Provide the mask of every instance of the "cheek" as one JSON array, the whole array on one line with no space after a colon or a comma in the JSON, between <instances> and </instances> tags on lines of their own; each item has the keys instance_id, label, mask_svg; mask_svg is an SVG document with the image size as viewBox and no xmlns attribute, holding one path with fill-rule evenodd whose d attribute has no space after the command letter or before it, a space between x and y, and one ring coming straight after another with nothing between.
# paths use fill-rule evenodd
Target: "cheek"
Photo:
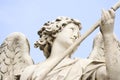
<instances>
[{"instance_id":1,"label":"cheek","mask_svg":"<svg viewBox=\"0 0 120 80\"><path fill-rule=\"evenodd\" d=\"M73 40L71 39L71 35L70 35L62 34L64 35L59 35L59 37L57 39L59 42L67 47L68 47L73 44Z\"/></svg>"},{"instance_id":2,"label":"cheek","mask_svg":"<svg viewBox=\"0 0 120 80\"><path fill-rule=\"evenodd\" d=\"M63 31L65 32L61 32L59 35L60 38L65 39L70 39L70 38L72 35L73 34L69 31Z\"/></svg>"},{"instance_id":3,"label":"cheek","mask_svg":"<svg viewBox=\"0 0 120 80\"><path fill-rule=\"evenodd\" d=\"M73 43L73 39L72 41L71 36L63 36L64 38L63 39L65 40L62 40L66 43L63 44L72 44Z\"/></svg>"},{"instance_id":4,"label":"cheek","mask_svg":"<svg viewBox=\"0 0 120 80\"><path fill-rule=\"evenodd\" d=\"M70 37L65 35L60 35L58 38L60 42L65 42L70 40Z\"/></svg>"}]
</instances>

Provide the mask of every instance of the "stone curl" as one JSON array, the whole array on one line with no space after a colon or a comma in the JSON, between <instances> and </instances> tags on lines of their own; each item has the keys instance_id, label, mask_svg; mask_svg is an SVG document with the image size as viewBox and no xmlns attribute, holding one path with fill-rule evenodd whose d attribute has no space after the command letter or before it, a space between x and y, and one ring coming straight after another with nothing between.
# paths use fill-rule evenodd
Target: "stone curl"
<instances>
[{"instance_id":1,"label":"stone curl","mask_svg":"<svg viewBox=\"0 0 120 80\"><path fill-rule=\"evenodd\" d=\"M79 20L74 19L67 17L59 17L54 21L49 22L51 21L49 21L43 25L43 26L38 32L38 34L40 38L39 40L35 42L34 46L37 48L39 47L40 50L43 50L45 57L48 58L50 56L52 45L58 33L61 32L64 27L68 24L73 23L77 25L78 25L79 29L83 28L81 26L81 22L80 24Z\"/></svg>"}]
</instances>

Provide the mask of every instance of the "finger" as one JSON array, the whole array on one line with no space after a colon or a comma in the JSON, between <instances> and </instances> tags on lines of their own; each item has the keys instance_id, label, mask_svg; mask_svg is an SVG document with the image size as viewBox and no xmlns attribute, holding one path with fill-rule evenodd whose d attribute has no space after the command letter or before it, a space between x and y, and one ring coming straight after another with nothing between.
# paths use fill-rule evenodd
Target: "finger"
<instances>
[{"instance_id":1,"label":"finger","mask_svg":"<svg viewBox=\"0 0 120 80\"><path fill-rule=\"evenodd\" d=\"M115 11L112 9L110 9L109 12L111 16L111 18L115 18Z\"/></svg>"},{"instance_id":2,"label":"finger","mask_svg":"<svg viewBox=\"0 0 120 80\"><path fill-rule=\"evenodd\" d=\"M104 11L104 19L106 22L109 18L110 20L110 13L109 15L108 11L104 10L103 13Z\"/></svg>"},{"instance_id":3,"label":"finger","mask_svg":"<svg viewBox=\"0 0 120 80\"><path fill-rule=\"evenodd\" d=\"M102 10L102 14L101 21L103 25L107 19L107 14L105 13L107 13L103 8Z\"/></svg>"},{"instance_id":4,"label":"finger","mask_svg":"<svg viewBox=\"0 0 120 80\"><path fill-rule=\"evenodd\" d=\"M105 15L105 11L106 10L102 9L101 21L102 24L104 24L104 19L105 17L104 13Z\"/></svg>"},{"instance_id":5,"label":"finger","mask_svg":"<svg viewBox=\"0 0 120 80\"><path fill-rule=\"evenodd\" d=\"M105 16L106 20L111 19L111 15L110 15L109 11L105 11Z\"/></svg>"},{"instance_id":6,"label":"finger","mask_svg":"<svg viewBox=\"0 0 120 80\"><path fill-rule=\"evenodd\" d=\"M105 14L106 12L103 8L102 10L102 14L104 18L106 15Z\"/></svg>"}]
</instances>

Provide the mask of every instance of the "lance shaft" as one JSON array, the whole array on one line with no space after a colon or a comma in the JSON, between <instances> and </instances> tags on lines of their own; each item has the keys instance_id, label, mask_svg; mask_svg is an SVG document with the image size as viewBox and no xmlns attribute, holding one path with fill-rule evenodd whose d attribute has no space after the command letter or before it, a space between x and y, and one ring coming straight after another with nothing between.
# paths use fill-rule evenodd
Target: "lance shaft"
<instances>
[{"instance_id":1,"label":"lance shaft","mask_svg":"<svg viewBox=\"0 0 120 80\"><path fill-rule=\"evenodd\" d=\"M94 30L100 26L101 20L102 19L99 20L88 30L79 38L76 42L72 45L62 54L52 61L52 60L47 59L43 65L40 67L46 67L47 65L47 70L46 68L43 75L42 73L42 77L39 77L41 78L37 80L43 80L48 73L55 67L58 63L68 55L78 46L79 46L82 41L91 34ZM113 9L115 12L120 6L120 1L119 1L110 9ZM53 64L48 64L47 62L53 63L51 62L55 61L54 62ZM49 68L48 69L48 67L49 67Z\"/></svg>"},{"instance_id":2,"label":"lance shaft","mask_svg":"<svg viewBox=\"0 0 120 80\"><path fill-rule=\"evenodd\" d=\"M76 42L67 49L64 53L64 57L68 55L69 55L70 52L75 48L80 45L81 42L87 37L95 30L100 26L101 20L100 18L94 25L81 36ZM120 6L120 1L118 1L115 5L110 8L113 9L115 12ZM62 57L63 57L63 56L62 55Z\"/></svg>"}]
</instances>

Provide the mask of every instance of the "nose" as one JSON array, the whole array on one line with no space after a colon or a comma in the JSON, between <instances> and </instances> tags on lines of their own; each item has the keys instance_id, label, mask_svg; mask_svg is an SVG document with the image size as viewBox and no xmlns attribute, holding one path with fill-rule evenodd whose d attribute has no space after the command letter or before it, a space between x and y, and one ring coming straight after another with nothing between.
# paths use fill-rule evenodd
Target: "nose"
<instances>
[{"instance_id":1,"label":"nose","mask_svg":"<svg viewBox=\"0 0 120 80\"><path fill-rule=\"evenodd\" d=\"M73 36L75 40L76 39L79 38L75 35Z\"/></svg>"},{"instance_id":2,"label":"nose","mask_svg":"<svg viewBox=\"0 0 120 80\"><path fill-rule=\"evenodd\" d=\"M74 39L76 39L80 36L79 35L78 33L74 33L73 35Z\"/></svg>"}]
</instances>

